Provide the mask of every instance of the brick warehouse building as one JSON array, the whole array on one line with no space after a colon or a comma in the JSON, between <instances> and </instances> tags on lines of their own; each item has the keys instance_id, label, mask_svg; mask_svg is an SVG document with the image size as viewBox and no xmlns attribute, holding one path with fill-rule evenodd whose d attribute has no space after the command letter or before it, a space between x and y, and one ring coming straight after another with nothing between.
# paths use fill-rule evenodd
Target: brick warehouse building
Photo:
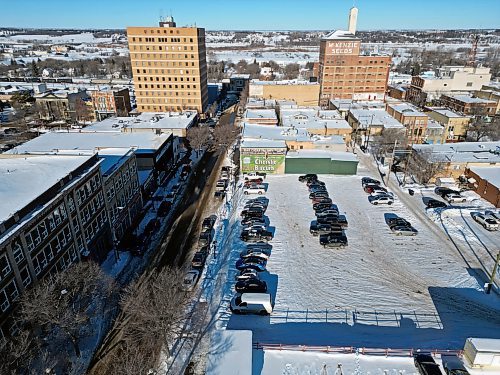
<instances>
[{"instance_id":1,"label":"brick warehouse building","mask_svg":"<svg viewBox=\"0 0 500 375\"><path fill-rule=\"evenodd\" d=\"M196 110L201 114L207 109L208 99L207 74L205 39L205 29L195 27L177 27L172 17L168 17L167 22L160 22L160 27L128 27L127 32L135 91L137 100L137 108L139 112L163 112L189 110Z\"/></svg>"},{"instance_id":2,"label":"brick warehouse building","mask_svg":"<svg viewBox=\"0 0 500 375\"><path fill-rule=\"evenodd\" d=\"M338 30L331 33L322 39L320 43L319 71L320 93L320 106L327 106L330 99L377 100L382 100L387 90L387 84L391 62L391 56L384 56L364 55L360 54L361 40L355 36L357 9L352 7L350 14L348 31Z\"/></svg>"}]
</instances>

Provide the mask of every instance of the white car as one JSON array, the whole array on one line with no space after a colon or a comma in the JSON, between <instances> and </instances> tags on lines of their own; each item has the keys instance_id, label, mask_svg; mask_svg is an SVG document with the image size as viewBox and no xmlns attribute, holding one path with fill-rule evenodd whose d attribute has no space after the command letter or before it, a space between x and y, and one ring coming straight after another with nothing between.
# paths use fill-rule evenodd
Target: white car
<instances>
[{"instance_id":1,"label":"white car","mask_svg":"<svg viewBox=\"0 0 500 375\"><path fill-rule=\"evenodd\" d=\"M372 196L388 196L393 198L394 196L395 195L391 192L386 192L382 190L376 190L369 194Z\"/></svg>"},{"instance_id":2,"label":"white car","mask_svg":"<svg viewBox=\"0 0 500 375\"><path fill-rule=\"evenodd\" d=\"M252 279L259 279L259 276L257 271L249 269L245 269L235 276L236 281Z\"/></svg>"},{"instance_id":3,"label":"white car","mask_svg":"<svg viewBox=\"0 0 500 375\"><path fill-rule=\"evenodd\" d=\"M267 261L269 259L270 255L270 253L262 251L254 250L243 250L240 254L240 258L257 257L263 259Z\"/></svg>"},{"instance_id":4,"label":"white car","mask_svg":"<svg viewBox=\"0 0 500 375\"><path fill-rule=\"evenodd\" d=\"M185 276L183 282L183 286L182 286L185 291L192 291L197 282L200 274L201 273L197 270L190 270Z\"/></svg>"},{"instance_id":5,"label":"white car","mask_svg":"<svg viewBox=\"0 0 500 375\"><path fill-rule=\"evenodd\" d=\"M494 220L500 225L500 212L490 211L485 211L485 214L492 218Z\"/></svg>"},{"instance_id":6,"label":"white car","mask_svg":"<svg viewBox=\"0 0 500 375\"><path fill-rule=\"evenodd\" d=\"M471 215L475 221L482 225L484 228L490 231L494 231L499 229L499 224L491 216L480 213L474 212Z\"/></svg>"},{"instance_id":7,"label":"white car","mask_svg":"<svg viewBox=\"0 0 500 375\"><path fill-rule=\"evenodd\" d=\"M248 173L243 174L243 179L246 181L256 180L261 179L265 179L266 175L265 173L252 172L248 172Z\"/></svg>"},{"instance_id":8,"label":"white car","mask_svg":"<svg viewBox=\"0 0 500 375\"><path fill-rule=\"evenodd\" d=\"M265 194L266 190L264 185L260 185L254 184L256 185L251 185L246 187L243 189L243 193L246 195L252 194L256 194L260 195Z\"/></svg>"},{"instance_id":9,"label":"white car","mask_svg":"<svg viewBox=\"0 0 500 375\"><path fill-rule=\"evenodd\" d=\"M450 193L445 195L444 199L450 203L462 203L466 202L466 198L462 196L459 194Z\"/></svg>"},{"instance_id":10,"label":"white car","mask_svg":"<svg viewBox=\"0 0 500 375\"><path fill-rule=\"evenodd\" d=\"M237 293L232 299L230 303L230 308L233 313L240 314L244 314L248 313L252 314L267 315L271 314L273 309L271 302L271 295L266 293L245 293L241 294Z\"/></svg>"},{"instance_id":11,"label":"white car","mask_svg":"<svg viewBox=\"0 0 500 375\"><path fill-rule=\"evenodd\" d=\"M386 195L379 195L377 196L369 196L368 199L371 204L376 205L384 204L391 205L394 203L394 199L390 196Z\"/></svg>"}]
</instances>

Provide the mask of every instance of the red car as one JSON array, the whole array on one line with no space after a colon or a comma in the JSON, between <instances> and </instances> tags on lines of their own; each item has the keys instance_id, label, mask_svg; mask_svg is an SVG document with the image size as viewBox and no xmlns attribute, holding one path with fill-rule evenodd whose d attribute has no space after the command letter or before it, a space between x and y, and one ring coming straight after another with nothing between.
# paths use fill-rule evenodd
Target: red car
<instances>
[{"instance_id":1,"label":"red car","mask_svg":"<svg viewBox=\"0 0 500 375\"><path fill-rule=\"evenodd\" d=\"M382 191L387 192L387 189L384 188L378 185L367 185L364 187L364 191L369 194L373 193L375 191Z\"/></svg>"},{"instance_id":2,"label":"red car","mask_svg":"<svg viewBox=\"0 0 500 375\"><path fill-rule=\"evenodd\" d=\"M248 187L249 186L253 185L254 184L261 184L263 183L263 179L261 178L256 178L258 179L248 180L244 182L244 186Z\"/></svg>"}]
</instances>

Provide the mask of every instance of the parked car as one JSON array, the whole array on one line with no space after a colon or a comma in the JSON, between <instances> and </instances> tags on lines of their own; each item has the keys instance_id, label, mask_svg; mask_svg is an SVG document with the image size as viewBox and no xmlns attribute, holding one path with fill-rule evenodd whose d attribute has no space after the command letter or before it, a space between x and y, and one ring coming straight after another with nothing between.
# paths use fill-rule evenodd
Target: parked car
<instances>
[{"instance_id":1,"label":"parked car","mask_svg":"<svg viewBox=\"0 0 500 375\"><path fill-rule=\"evenodd\" d=\"M311 199L319 197L325 198L329 198L329 196L328 192L324 191L320 191L318 192L312 192L309 194L309 198Z\"/></svg>"},{"instance_id":2,"label":"parked car","mask_svg":"<svg viewBox=\"0 0 500 375\"><path fill-rule=\"evenodd\" d=\"M257 179L247 180L244 182L244 186L248 187L254 184L261 184L263 183L263 179L261 178L255 178Z\"/></svg>"},{"instance_id":3,"label":"parked car","mask_svg":"<svg viewBox=\"0 0 500 375\"><path fill-rule=\"evenodd\" d=\"M235 284L235 288L236 292L241 293L266 293L267 291L267 284L266 282L259 279L249 279L245 280L241 280L239 281Z\"/></svg>"},{"instance_id":4,"label":"parked car","mask_svg":"<svg viewBox=\"0 0 500 375\"><path fill-rule=\"evenodd\" d=\"M261 196L262 197L257 197L250 199L249 199L245 202L248 204L252 203L256 203L260 204L265 207L267 208L269 201L269 199Z\"/></svg>"},{"instance_id":5,"label":"parked car","mask_svg":"<svg viewBox=\"0 0 500 375\"><path fill-rule=\"evenodd\" d=\"M472 212L471 215L474 220L483 226L486 230L493 231L498 230L499 226L499 224L493 218L488 215L483 214L478 212Z\"/></svg>"},{"instance_id":6,"label":"parked car","mask_svg":"<svg viewBox=\"0 0 500 375\"><path fill-rule=\"evenodd\" d=\"M313 203L313 208L315 211L316 212L321 211L327 209L334 209L335 206L331 203L327 203L319 202L317 203Z\"/></svg>"},{"instance_id":7,"label":"parked car","mask_svg":"<svg viewBox=\"0 0 500 375\"><path fill-rule=\"evenodd\" d=\"M367 185L364 187L364 191L369 194L370 194L376 191L380 191L387 192L387 189L382 187L378 185Z\"/></svg>"},{"instance_id":8,"label":"parked car","mask_svg":"<svg viewBox=\"0 0 500 375\"><path fill-rule=\"evenodd\" d=\"M184 278L182 288L186 291L190 291L193 289L197 282L199 278L200 273L198 270L192 269L191 270L187 272Z\"/></svg>"},{"instance_id":9,"label":"parked car","mask_svg":"<svg viewBox=\"0 0 500 375\"><path fill-rule=\"evenodd\" d=\"M205 218L202 223L202 230L209 230L213 229L214 223L215 225L216 218L215 216L212 216Z\"/></svg>"},{"instance_id":10,"label":"parked car","mask_svg":"<svg viewBox=\"0 0 500 375\"><path fill-rule=\"evenodd\" d=\"M316 179L314 180L310 180L306 181L306 185L309 187L313 185L318 186L325 186L325 183L322 181Z\"/></svg>"},{"instance_id":11,"label":"parked car","mask_svg":"<svg viewBox=\"0 0 500 375\"><path fill-rule=\"evenodd\" d=\"M455 355L448 355L442 354L441 357L443 367L447 375L470 375L469 373L464 366L461 359L459 358Z\"/></svg>"},{"instance_id":12,"label":"parked car","mask_svg":"<svg viewBox=\"0 0 500 375\"><path fill-rule=\"evenodd\" d=\"M249 258L245 259L241 259L237 260L236 264L236 268L239 270L248 269L252 269L258 272L262 272L266 270L266 261L263 260L259 258Z\"/></svg>"},{"instance_id":13,"label":"parked car","mask_svg":"<svg viewBox=\"0 0 500 375\"><path fill-rule=\"evenodd\" d=\"M386 191L382 190L376 190L369 194L372 196L378 196L382 195L385 196L389 196L393 198L394 198L394 194L391 192Z\"/></svg>"},{"instance_id":14,"label":"parked car","mask_svg":"<svg viewBox=\"0 0 500 375\"><path fill-rule=\"evenodd\" d=\"M466 198L456 193L450 193L445 195L444 199L450 203L462 203L466 202Z\"/></svg>"},{"instance_id":15,"label":"parked car","mask_svg":"<svg viewBox=\"0 0 500 375\"><path fill-rule=\"evenodd\" d=\"M368 199L371 204L376 205L384 204L391 205L394 203L394 199L392 197L385 195L381 195L383 196L369 196Z\"/></svg>"},{"instance_id":16,"label":"parked car","mask_svg":"<svg viewBox=\"0 0 500 375\"><path fill-rule=\"evenodd\" d=\"M387 218L387 223L390 228L394 227L395 226L411 226L411 223L405 219L400 217L392 217L388 219Z\"/></svg>"},{"instance_id":17,"label":"parked car","mask_svg":"<svg viewBox=\"0 0 500 375\"><path fill-rule=\"evenodd\" d=\"M209 245L212 240L212 235L211 230L208 230L201 232L199 236L198 243L199 246L204 246Z\"/></svg>"},{"instance_id":18,"label":"parked car","mask_svg":"<svg viewBox=\"0 0 500 375\"><path fill-rule=\"evenodd\" d=\"M257 202L247 202L244 207L244 209L254 208L258 208L264 211L265 212L267 208L267 206L261 203Z\"/></svg>"},{"instance_id":19,"label":"parked car","mask_svg":"<svg viewBox=\"0 0 500 375\"><path fill-rule=\"evenodd\" d=\"M329 223L321 223L317 221L313 221L310 226L310 233L314 236L331 233L342 233L342 228L341 226Z\"/></svg>"},{"instance_id":20,"label":"parked car","mask_svg":"<svg viewBox=\"0 0 500 375\"><path fill-rule=\"evenodd\" d=\"M235 278L237 280L236 281L252 279L259 279L259 274L256 270L250 269L242 269L239 274L237 274Z\"/></svg>"},{"instance_id":21,"label":"parked car","mask_svg":"<svg viewBox=\"0 0 500 375\"><path fill-rule=\"evenodd\" d=\"M436 194L442 196L440 197L445 198L446 195L451 194L460 194L460 192L456 190L448 188L449 187L436 187L434 191L435 191Z\"/></svg>"},{"instance_id":22,"label":"parked car","mask_svg":"<svg viewBox=\"0 0 500 375\"><path fill-rule=\"evenodd\" d=\"M331 198L320 197L316 197L312 199L312 203L314 204L319 203L328 204L332 204L333 202Z\"/></svg>"},{"instance_id":23,"label":"parked car","mask_svg":"<svg viewBox=\"0 0 500 375\"><path fill-rule=\"evenodd\" d=\"M202 268L204 265L208 256L208 251L206 250L200 250L195 253L191 262L191 266L194 268Z\"/></svg>"},{"instance_id":24,"label":"parked car","mask_svg":"<svg viewBox=\"0 0 500 375\"><path fill-rule=\"evenodd\" d=\"M262 180L266 178L266 173L254 172L251 172L243 174L243 179L246 180L255 180L260 179Z\"/></svg>"},{"instance_id":25,"label":"parked car","mask_svg":"<svg viewBox=\"0 0 500 375\"><path fill-rule=\"evenodd\" d=\"M394 226L390 228L392 232L393 232L397 235L414 236L418 234L418 231L414 228L411 226Z\"/></svg>"},{"instance_id":26,"label":"parked car","mask_svg":"<svg viewBox=\"0 0 500 375\"><path fill-rule=\"evenodd\" d=\"M180 184L174 184L171 189L172 192L176 195L177 195L180 189Z\"/></svg>"},{"instance_id":27,"label":"parked car","mask_svg":"<svg viewBox=\"0 0 500 375\"><path fill-rule=\"evenodd\" d=\"M335 233L328 233L330 234L326 234L320 235L320 243L324 248L343 247L347 246L348 245L348 241L346 236L342 232L341 234Z\"/></svg>"},{"instance_id":28,"label":"parked car","mask_svg":"<svg viewBox=\"0 0 500 375\"><path fill-rule=\"evenodd\" d=\"M339 218L339 216L335 214L336 215L328 214L330 215L319 216L316 221L319 223L324 224L335 224L338 222Z\"/></svg>"},{"instance_id":29,"label":"parked car","mask_svg":"<svg viewBox=\"0 0 500 375\"><path fill-rule=\"evenodd\" d=\"M267 230L267 226L264 224L265 225L259 224L254 224L246 226L243 229L243 231L265 231Z\"/></svg>"},{"instance_id":30,"label":"parked car","mask_svg":"<svg viewBox=\"0 0 500 375\"><path fill-rule=\"evenodd\" d=\"M249 247L244 250L240 252L240 258L251 256L254 254L258 256L265 256L269 258L271 254L271 250L261 247L263 248L254 247L256 248Z\"/></svg>"},{"instance_id":31,"label":"parked car","mask_svg":"<svg viewBox=\"0 0 500 375\"><path fill-rule=\"evenodd\" d=\"M422 375L443 375L439 367L434 360L431 354L422 353L414 355L414 362L417 369Z\"/></svg>"},{"instance_id":32,"label":"parked car","mask_svg":"<svg viewBox=\"0 0 500 375\"><path fill-rule=\"evenodd\" d=\"M307 174L298 177L299 182L305 182L315 180L319 179L317 178L319 177L315 174Z\"/></svg>"},{"instance_id":33,"label":"parked car","mask_svg":"<svg viewBox=\"0 0 500 375\"><path fill-rule=\"evenodd\" d=\"M487 210L489 211L485 211L485 214L492 218L494 220L500 225L500 213L495 211Z\"/></svg>"},{"instance_id":34,"label":"parked car","mask_svg":"<svg viewBox=\"0 0 500 375\"><path fill-rule=\"evenodd\" d=\"M308 189L310 192L315 191L327 191L327 187L323 184L318 184L316 181L308 185Z\"/></svg>"},{"instance_id":35,"label":"parked car","mask_svg":"<svg viewBox=\"0 0 500 375\"><path fill-rule=\"evenodd\" d=\"M241 221L242 226L245 227L256 225L266 225L266 222L264 218L260 217L248 217L250 218L246 218Z\"/></svg>"},{"instance_id":36,"label":"parked car","mask_svg":"<svg viewBox=\"0 0 500 375\"><path fill-rule=\"evenodd\" d=\"M267 242L262 241L260 242L256 242L249 244L247 244L246 249L248 250L252 250L268 252L270 255L270 253L272 250L272 245Z\"/></svg>"},{"instance_id":37,"label":"parked car","mask_svg":"<svg viewBox=\"0 0 500 375\"><path fill-rule=\"evenodd\" d=\"M242 216L245 218L256 217L262 218L265 212L262 208L252 207L248 207L250 208L244 209L242 210L241 215Z\"/></svg>"},{"instance_id":38,"label":"parked car","mask_svg":"<svg viewBox=\"0 0 500 375\"><path fill-rule=\"evenodd\" d=\"M266 191L264 185L254 184L255 185L245 186L242 192L246 195L252 194L256 194L260 195L265 194Z\"/></svg>"},{"instance_id":39,"label":"parked car","mask_svg":"<svg viewBox=\"0 0 500 375\"><path fill-rule=\"evenodd\" d=\"M216 183L215 191L225 191L227 186L227 180L218 180Z\"/></svg>"},{"instance_id":40,"label":"parked car","mask_svg":"<svg viewBox=\"0 0 500 375\"><path fill-rule=\"evenodd\" d=\"M266 293L242 293L244 294L237 293L232 299L230 303L230 309L233 313L240 314L245 314L249 313L251 314L268 315L272 313L273 308L271 302L271 295Z\"/></svg>"},{"instance_id":41,"label":"parked car","mask_svg":"<svg viewBox=\"0 0 500 375\"><path fill-rule=\"evenodd\" d=\"M364 187L366 185L380 185L381 182L375 179L368 177L364 177L361 179L362 187Z\"/></svg>"},{"instance_id":42,"label":"parked car","mask_svg":"<svg viewBox=\"0 0 500 375\"><path fill-rule=\"evenodd\" d=\"M425 203L427 208L440 208L447 207L447 204L441 201L434 199L430 199Z\"/></svg>"},{"instance_id":43,"label":"parked car","mask_svg":"<svg viewBox=\"0 0 500 375\"><path fill-rule=\"evenodd\" d=\"M316 212L316 218L328 216L333 216L337 217L339 214L340 213L336 210L331 208L330 209L326 209L322 210Z\"/></svg>"},{"instance_id":44,"label":"parked car","mask_svg":"<svg viewBox=\"0 0 500 375\"><path fill-rule=\"evenodd\" d=\"M240 236L241 240L247 242L268 241L272 240L273 236L272 233L266 230L254 230L250 229L252 230L243 230Z\"/></svg>"}]
</instances>

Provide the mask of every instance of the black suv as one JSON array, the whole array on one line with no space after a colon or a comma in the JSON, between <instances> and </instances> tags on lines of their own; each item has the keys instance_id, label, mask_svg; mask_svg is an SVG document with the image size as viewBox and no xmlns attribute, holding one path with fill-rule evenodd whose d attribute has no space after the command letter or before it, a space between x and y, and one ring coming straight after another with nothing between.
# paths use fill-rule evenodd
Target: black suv
<instances>
[{"instance_id":1,"label":"black suv","mask_svg":"<svg viewBox=\"0 0 500 375\"><path fill-rule=\"evenodd\" d=\"M242 280L241 280L236 283L235 288L236 292L241 293L266 293L267 291L267 286L266 282L255 278L252 279Z\"/></svg>"},{"instance_id":2,"label":"black suv","mask_svg":"<svg viewBox=\"0 0 500 375\"><path fill-rule=\"evenodd\" d=\"M313 221L310 226L310 233L314 236L315 236L332 233L342 233L342 227L338 225L336 225L332 223L322 223L317 221Z\"/></svg>"},{"instance_id":3,"label":"black suv","mask_svg":"<svg viewBox=\"0 0 500 375\"><path fill-rule=\"evenodd\" d=\"M248 242L270 241L273 237L272 232L266 230L262 230L258 229L256 230L253 229L249 230L243 230L240 237L243 241Z\"/></svg>"},{"instance_id":4,"label":"black suv","mask_svg":"<svg viewBox=\"0 0 500 375\"><path fill-rule=\"evenodd\" d=\"M361 180L363 188L366 185L380 185L380 181L373 179L369 177L363 177Z\"/></svg>"},{"instance_id":5,"label":"black suv","mask_svg":"<svg viewBox=\"0 0 500 375\"><path fill-rule=\"evenodd\" d=\"M242 216L245 218L253 217L257 217L262 218L265 212L266 211L262 209L257 207L252 207L242 210L241 215Z\"/></svg>"},{"instance_id":6,"label":"black suv","mask_svg":"<svg viewBox=\"0 0 500 375\"><path fill-rule=\"evenodd\" d=\"M437 365L431 354L426 353L416 354L414 358L414 362L416 367L420 373L420 374L425 375L442 375L441 371L438 364Z\"/></svg>"},{"instance_id":7,"label":"black suv","mask_svg":"<svg viewBox=\"0 0 500 375\"><path fill-rule=\"evenodd\" d=\"M206 230L206 231L201 232L199 238L198 243L200 246L204 246L209 245L212 240L212 235L210 230Z\"/></svg>"},{"instance_id":8,"label":"black suv","mask_svg":"<svg viewBox=\"0 0 500 375\"><path fill-rule=\"evenodd\" d=\"M447 204L441 201L434 199L430 199L425 203L427 208L438 208L447 207Z\"/></svg>"},{"instance_id":9,"label":"black suv","mask_svg":"<svg viewBox=\"0 0 500 375\"><path fill-rule=\"evenodd\" d=\"M205 218L202 223L202 230L209 230L213 229L213 227L215 223L216 220L214 216L210 216L210 217Z\"/></svg>"},{"instance_id":10,"label":"black suv","mask_svg":"<svg viewBox=\"0 0 500 375\"><path fill-rule=\"evenodd\" d=\"M348 245L348 241L347 238L343 232L341 233L332 233L320 235L320 244L325 248L344 247Z\"/></svg>"},{"instance_id":11,"label":"black suv","mask_svg":"<svg viewBox=\"0 0 500 375\"><path fill-rule=\"evenodd\" d=\"M387 219L387 223L390 228L401 226L404 227L410 227L412 226L410 222L409 223L406 219L399 217L395 217Z\"/></svg>"},{"instance_id":12,"label":"black suv","mask_svg":"<svg viewBox=\"0 0 500 375\"><path fill-rule=\"evenodd\" d=\"M317 180L318 178L316 174L308 174L300 176L299 176L298 180L300 181L298 182L304 182L313 180Z\"/></svg>"}]
</instances>

